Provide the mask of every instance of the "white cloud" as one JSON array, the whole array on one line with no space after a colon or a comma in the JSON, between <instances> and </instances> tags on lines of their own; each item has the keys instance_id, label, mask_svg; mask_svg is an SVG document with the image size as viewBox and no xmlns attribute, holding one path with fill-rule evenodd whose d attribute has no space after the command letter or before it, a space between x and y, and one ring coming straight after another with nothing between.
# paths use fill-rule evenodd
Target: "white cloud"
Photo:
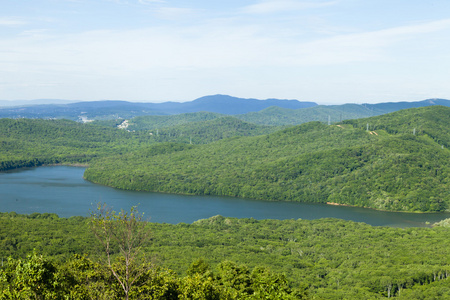
<instances>
[{"instance_id":1,"label":"white cloud","mask_svg":"<svg viewBox=\"0 0 450 300\"><path fill-rule=\"evenodd\" d=\"M450 19L414 25L396 27L377 31L340 35L311 42L294 44L290 47L282 47L287 50L280 58L279 64L318 65L341 64L355 62L365 62L388 61L394 58L385 52L406 40L415 40L420 41L426 34L450 29ZM402 55L396 51L394 55Z\"/></svg>"},{"instance_id":2,"label":"white cloud","mask_svg":"<svg viewBox=\"0 0 450 300\"><path fill-rule=\"evenodd\" d=\"M188 8L172 7L161 7L153 10L154 12L159 18L169 20L178 20L178 19L187 17L195 15L197 12L197 10Z\"/></svg>"},{"instance_id":3,"label":"white cloud","mask_svg":"<svg viewBox=\"0 0 450 300\"><path fill-rule=\"evenodd\" d=\"M309 42L300 40L283 39L272 36L268 37L262 34L258 26L240 26L182 27L157 27L137 30L119 31L108 30L87 32L81 34L62 36L54 36L37 34L20 36L14 39L0 40L0 49L6 52L0 62L0 70L11 64L25 68L38 68L63 72L78 71L105 74L111 74L111 71L124 72L143 71L155 68L190 68L194 69L269 66L286 67L312 65L342 64L352 62L370 62L389 59L385 51L403 40L411 39L442 30L450 29L450 19L416 25L406 26L371 32L341 35Z\"/></svg>"},{"instance_id":4,"label":"white cloud","mask_svg":"<svg viewBox=\"0 0 450 300\"><path fill-rule=\"evenodd\" d=\"M256 4L247 6L242 9L242 13L253 14L266 14L282 12L290 11L294 11L308 9L325 7L334 5L339 1L315 2L296 1L294 0L268 0Z\"/></svg>"},{"instance_id":5,"label":"white cloud","mask_svg":"<svg viewBox=\"0 0 450 300\"><path fill-rule=\"evenodd\" d=\"M157 3L164 3L167 1L161 0L139 0L137 1L141 4L145 4L144 5L146 4Z\"/></svg>"},{"instance_id":6,"label":"white cloud","mask_svg":"<svg viewBox=\"0 0 450 300\"><path fill-rule=\"evenodd\" d=\"M0 26L18 26L25 25L28 23L21 18L15 17L3 17L1 18L0 19Z\"/></svg>"}]
</instances>

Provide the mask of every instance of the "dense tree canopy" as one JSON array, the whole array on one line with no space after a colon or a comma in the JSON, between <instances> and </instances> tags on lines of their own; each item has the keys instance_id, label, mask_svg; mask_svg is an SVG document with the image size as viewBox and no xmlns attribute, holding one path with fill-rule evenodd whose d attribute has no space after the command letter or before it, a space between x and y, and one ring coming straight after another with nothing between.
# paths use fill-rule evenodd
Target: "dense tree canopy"
<instances>
[{"instance_id":1,"label":"dense tree canopy","mask_svg":"<svg viewBox=\"0 0 450 300\"><path fill-rule=\"evenodd\" d=\"M269 220L237 219L218 216L188 224L169 224L147 223L152 238L144 246L145 252L153 258L153 267L147 270L137 291L141 293L164 295L159 299L171 299L168 294L187 295L211 295L213 299L261 299L256 295L283 293L289 299L295 295L301 299L307 294L320 299L381 299L389 296L401 299L444 299L450 296L449 282L450 268L448 263L450 231L447 227L425 228L400 228L374 227L361 223L331 219L313 220ZM33 282L42 282L49 294L69 290L75 295L90 294L121 295L121 287L116 284L112 274L102 262L103 251L89 228L88 218L76 217L65 219L52 214L19 215L12 213L2 213L0 217L0 251L5 265L0 272L0 289L21 289L38 294L42 290L32 290ZM21 280L25 274L37 274L26 280ZM41 273L31 273L36 267ZM220 294L226 298L213 298ZM268 299L285 299L272 296Z\"/></svg>"},{"instance_id":2,"label":"dense tree canopy","mask_svg":"<svg viewBox=\"0 0 450 300\"><path fill-rule=\"evenodd\" d=\"M96 124L82 124L61 120L18 120L0 119L0 170L60 163L90 164L84 176L91 181L123 189L190 194L224 195L276 201L328 202L387 210L432 212L447 210L450 202L449 180L450 138L447 128L450 121L450 107L433 106L424 108L405 110L382 116L344 122L330 126L317 122L312 122L264 135L257 135L274 129L253 125L228 117L174 126L151 134L147 131L130 132Z\"/></svg>"},{"instance_id":3,"label":"dense tree canopy","mask_svg":"<svg viewBox=\"0 0 450 300\"><path fill-rule=\"evenodd\" d=\"M377 119L360 120L331 126L316 122L308 123L263 136L227 139L170 154L153 155L151 150L136 151L96 160L85 173L86 178L92 181L124 189L192 194L224 195L278 201L328 202L387 210L406 211L442 211L447 209L450 201L449 182L449 170L450 153L446 146L450 137L444 131L445 125L450 123L450 110L445 107L431 107L399 112L392 115L391 123L383 122L384 127L369 128L361 125L370 122L376 123ZM411 120L413 116L424 124L414 132L415 124L405 125L403 120ZM411 130L401 129L409 126Z\"/></svg>"}]
</instances>

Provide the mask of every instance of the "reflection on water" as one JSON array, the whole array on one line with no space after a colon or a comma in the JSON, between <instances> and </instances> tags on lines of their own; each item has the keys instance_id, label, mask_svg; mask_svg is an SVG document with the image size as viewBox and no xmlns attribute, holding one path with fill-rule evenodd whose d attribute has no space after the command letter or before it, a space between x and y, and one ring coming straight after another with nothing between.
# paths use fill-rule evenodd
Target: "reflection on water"
<instances>
[{"instance_id":1,"label":"reflection on water","mask_svg":"<svg viewBox=\"0 0 450 300\"><path fill-rule=\"evenodd\" d=\"M216 215L240 218L271 219L304 219L337 218L362 222L377 226L411 227L416 226L426 226L426 222L433 223L450 217L450 213L428 214L422 214L383 212L369 209L328 205L286 202L270 202L228 197L202 196L190 196L143 192L124 191L90 183L82 178L85 168L60 166L29 168L0 174L0 211L5 212L13 211L23 214L29 214L35 212L43 213L48 212L57 214L61 217L80 216L87 216L96 206L97 202L105 202L116 210L124 209L128 210L131 206L139 205L139 211L150 217L150 221L176 224L181 222L189 223Z\"/></svg>"}]
</instances>

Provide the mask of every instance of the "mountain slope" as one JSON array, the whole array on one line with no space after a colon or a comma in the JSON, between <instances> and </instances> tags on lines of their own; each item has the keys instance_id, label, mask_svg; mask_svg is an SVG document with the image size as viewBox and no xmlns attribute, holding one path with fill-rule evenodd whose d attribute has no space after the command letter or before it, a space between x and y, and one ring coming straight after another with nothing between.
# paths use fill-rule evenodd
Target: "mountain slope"
<instances>
[{"instance_id":1,"label":"mountain slope","mask_svg":"<svg viewBox=\"0 0 450 300\"><path fill-rule=\"evenodd\" d=\"M198 112L196 113L187 113L174 115L162 116L144 116L136 117L130 120L128 128L130 130L150 130L155 131L161 128L183 125L194 122L208 121L221 117L226 115L216 113L206 112Z\"/></svg>"},{"instance_id":2,"label":"mountain slope","mask_svg":"<svg viewBox=\"0 0 450 300\"><path fill-rule=\"evenodd\" d=\"M291 109L276 107L272 107L256 112L252 112L245 114L235 116L242 120L256 124L280 126L287 125L297 125L308 122L315 121L326 123L328 123L328 119L332 123L339 122L343 120L367 117L383 114L383 111L374 110L370 110L361 105L353 104L346 104L342 105L334 105L326 106L322 105L301 109Z\"/></svg>"},{"instance_id":3,"label":"mountain slope","mask_svg":"<svg viewBox=\"0 0 450 300\"><path fill-rule=\"evenodd\" d=\"M124 189L193 194L225 195L277 201L329 202L388 210L407 211L441 211L449 208L450 196L448 188L450 181L450 151L440 145L449 143L448 136L440 131L450 124L450 108L437 106L418 109L407 110L384 116L370 118L371 122L386 120L386 126L395 126L412 115L417 115L418 120L429 120L421 132L394 133L381 129L368 131L357 124L348 123L336 126L328 126L318 122L308 123L264 136L228 139L165 155L153 155L149 152L141 151L99 160L86 170L85 177L91 181ZM433 136L426 132L437 132ZM428 118L435 115L440 118ZM359 120L363 124L368 120Z\"/></svg>"},{"instance_id":4,"label":"mountain slope","mask_svg":"<svg viewBox=\"0 0 450 300\"><path fill-rule=\"evenodd\" d=\"M222 117L205 121L193 122L159 129L157 134L161 137L174 137L173 141L200 144L205 144L227 138L245 136L254 136L266 134L278 131L282 127L258 125L246 122L230 116Z\"/></svg>"},{"instance_id":5,"label":"mountain slope","mask_svg":"<svg viewBox=\"0 0 450 300\"><path fill-rule=\"evenodd\" d=\"M296 109L311 107L318 105L313 102L301 102L297 100L291 100L269 99L264 100L252 99L245 99L233 97L226 95L215 95L213 96L208 96L199 98L191 102L182 103L183 112L205 111L226 114L231 115L249 113L247 112L259 111L268 107L275 106L283 108Z\"/></svg>"}]
</instances>

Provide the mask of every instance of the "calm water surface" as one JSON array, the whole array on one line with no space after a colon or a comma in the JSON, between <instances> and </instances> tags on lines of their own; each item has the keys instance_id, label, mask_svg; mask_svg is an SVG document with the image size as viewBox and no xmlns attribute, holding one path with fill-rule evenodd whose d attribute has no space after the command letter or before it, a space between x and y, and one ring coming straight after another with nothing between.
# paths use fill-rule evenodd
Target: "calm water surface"
<instances>
[{"instance_id":1,"label":"calm water surface","mask_svg":"<svg viewBox=\"0 0 450 300\"><path fill-rule=\"evenodd\" d=\"M144 212L146 217L150 217L150 221L163 223L189 223L216 215L240 218L271 219L305 219L336 218L366 223L377 226L397 226L401 227L424 226L426 221L432 223L450 217L450 213L428 214L418 214L383 212L368 209L327 205L285 202L269 202L227 197L205 196L190 196L143 192L124 191L91 183L83 179L84 168L60 166L51 166L0 173L0 212L7 212L14 211L21 214L29 214L34 212L45 213L57 213L60 217L81 216L87 216L91 210L95 209L96 203L105 202L115 210L123 209L128 210L131 206L139 205L139 211Z\"/></svg>"}]
</instances>

